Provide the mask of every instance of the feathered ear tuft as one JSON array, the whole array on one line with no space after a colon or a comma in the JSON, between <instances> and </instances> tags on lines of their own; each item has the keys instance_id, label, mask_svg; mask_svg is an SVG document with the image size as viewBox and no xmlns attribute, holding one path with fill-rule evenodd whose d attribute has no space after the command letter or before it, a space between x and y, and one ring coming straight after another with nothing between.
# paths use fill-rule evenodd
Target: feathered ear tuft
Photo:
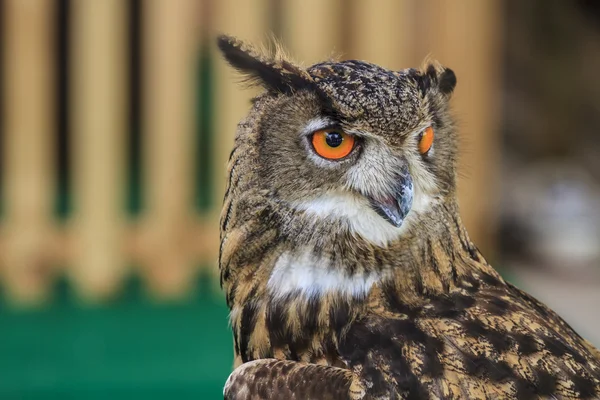
<instances>
[{"instance_id":1,"label":"feathered ear tuft","mask_svg":"<svg viewBox=\"0 0 600 400\"><path fill-rule=\"evenodd\" d=\"M437 87L439 92L448 97L452 94L457 84L457 80L456 76L452 70L443 66L439 63L435 61L426 60L425 64L421 72L421 85L423 90L428 90L433 87Z\"/></svg>"},{"instance_id":2,"label":"feathered ear tuft","mask_svg":"<svg viewBox=\"0 0 600 400\"><path fill-rule=\"evenodd\" d=\"M450 95L454 90L457 83L457 79L455 74L452 70L448 68L444 68L443 72L439 75L438 82L438 87L440 91L446 95Z\"/></svg>"},{"instance_id":3,"label":"feathered ear tuft","mask_svg":"<svg viewBox=\"0 0 600 400\"><path fill-rule=\"evenodd\" d=\"M284 93L288 93L308 86L312 84L312 79L306 71L277 55L272 57L261 54L251 47L239 40L233 37L225 35L220 35L217 39L217 44L229 64L245 76L251 83L263 85L266 89ZM278 49L278 55L283 53Z\"/></svg>"}]
</instances>

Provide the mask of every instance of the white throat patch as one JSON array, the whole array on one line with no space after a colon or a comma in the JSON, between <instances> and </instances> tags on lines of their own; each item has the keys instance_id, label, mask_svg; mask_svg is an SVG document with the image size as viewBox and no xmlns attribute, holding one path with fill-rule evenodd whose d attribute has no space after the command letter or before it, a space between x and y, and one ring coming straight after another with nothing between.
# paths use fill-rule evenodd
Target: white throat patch
<instances>
[{"instance_id":1,"label":"white throat patch","mask_svg":"<svg viewBox=\"0 0 600 400\"><path fill-rule=\"evenodd\" d=\"M282 254L275 264L267 285L268 290L275 298L279 298L296 293L308 298L319 297L328 293L335 293L355 297L366 296L373 285L382 279L383 275L378 273L358 274L350 276L343 271L328 268L327 262L314 259L309 252L305 252L298 256L293 256L288 253Z\"/></svg>"}]
</instances>

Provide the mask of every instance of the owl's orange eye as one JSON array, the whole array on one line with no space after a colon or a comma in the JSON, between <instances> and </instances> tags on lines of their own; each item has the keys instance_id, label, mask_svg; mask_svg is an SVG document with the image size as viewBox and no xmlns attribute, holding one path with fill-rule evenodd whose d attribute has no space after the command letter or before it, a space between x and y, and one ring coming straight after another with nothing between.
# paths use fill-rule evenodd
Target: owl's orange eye
<instances>
[{"instance_id":1,"label":"owl's orange eye","mask_svg":"<svg viewBox=\"0 0 600 400\"><path fill-rule=\"evenodd\" d=\"M433 143L434 137L434 132L432 127L429 127L425 129L425 130L421 135L419 141L419 152L424 155L425 154L431 149Z\"/></svg>"},{"instance_id":2,"label":"owl's orange eye","mask_svg":"<svg viewBox=\"0 0 600 400\"><path fill-rule=\"evenodd\" d=\"M322 129L314 132L312 136L312 144L317 154L326 159L335 160L341 159L347 156L353 150L355 141L354 136L346 134L345 132L335 129Z\"/></svg>"}]
</instances>

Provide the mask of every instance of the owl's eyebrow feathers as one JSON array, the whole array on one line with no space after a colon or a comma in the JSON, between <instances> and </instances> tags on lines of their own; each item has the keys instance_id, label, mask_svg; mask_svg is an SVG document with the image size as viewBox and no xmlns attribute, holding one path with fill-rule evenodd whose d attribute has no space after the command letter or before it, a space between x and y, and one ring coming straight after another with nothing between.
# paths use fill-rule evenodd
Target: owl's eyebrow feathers
<instances>
[{"instance_id":1,"label":"owl's eyebrow feathers","mask_svg":"<svg viewBox=\"0 0 600 400\"><path fill-rule=\"evenodd\" d=\"M307 136L316 131L322 129L339 125L339 123L333 119L324 116L320 116L312 119L308 121L308 122L301 131L302 136Z\"/></svg>"},{"instance_id":2,"label":"owl's eyebrow feathers","mask_svg":"<svg viewBox=\"0 0 600 400\"><path fill-rule=\"evenodd\" d=\"M301 136L307 136L318 130L327 128L338 127L341 125L340 122L333 118L325 116L320 116L312 119L308 121L304 127L300 130ZM377 135L372 134L361 130L349 129L344 129L344 131L349 134L355 135L361 137L368 137L378 139Z\"/></svg>"}]
</instances>

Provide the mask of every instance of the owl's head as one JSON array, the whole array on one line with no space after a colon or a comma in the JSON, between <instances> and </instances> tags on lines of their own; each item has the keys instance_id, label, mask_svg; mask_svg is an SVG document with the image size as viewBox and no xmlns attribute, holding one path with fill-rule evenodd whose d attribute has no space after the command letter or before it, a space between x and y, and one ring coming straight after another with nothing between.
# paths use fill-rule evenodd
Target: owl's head
<instances>
[{"instance_id":1,"label":"owl's head","mask_svg":"<svg viewBox=\"0 0 600 400\"><path fill-rule=\"evenodd\" d=\"M282 57L263 55L234 38L221 35L218 44L227 61L252 82L263 86L266 91L255 100L256 126L252 140L256 157L253 171L261 177L255 183L294 209L315 215L324 220L344 218L363 236L372 236L372 241L382 244L398 236L412 215L426 214L436 203L455 196L456 137L448 110L449 99L456 84L456 77L452 71L435 63L426 64L424 68L393 71L362 61L325 62L303 68ZM251 140L238 136L237 141Z\"/></svg>"}]
</instances>

